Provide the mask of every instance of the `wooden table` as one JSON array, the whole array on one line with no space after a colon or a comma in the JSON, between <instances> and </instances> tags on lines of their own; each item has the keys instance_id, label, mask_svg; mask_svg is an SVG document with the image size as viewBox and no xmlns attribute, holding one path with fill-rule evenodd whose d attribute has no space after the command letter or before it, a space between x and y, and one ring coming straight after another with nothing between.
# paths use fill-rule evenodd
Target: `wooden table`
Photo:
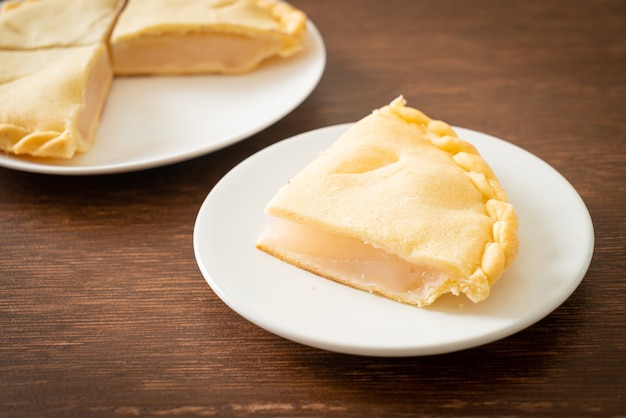
<instances>
[{"instance_id":1,"label":"wooden table","mask_svg":"<svg viewBox=\"0 0 626 418\"><path fill-rule=\"evenodd\" d=\"M247 416L457 416L626 417L626 249L626 2L622 0L525 1L296 0L292 3L306 11L324 36L328 55L327 68L319 85L305 102L279 122L237 144L191 161L140 172L84 177L41 175L0 168L0 417ZM207 285L194 261L192 230L200 205L218 180L244 158L279 140L319 127L354 121L400 94L431 116L506 139L545 160L566 177L585 200L594 221L596 245L591 267L581 285L560 308L528 329L494 343L455 353L409 358L369 358L327 352L290 342L255 326L228 308Z\"/></svg>"}]
</instances>

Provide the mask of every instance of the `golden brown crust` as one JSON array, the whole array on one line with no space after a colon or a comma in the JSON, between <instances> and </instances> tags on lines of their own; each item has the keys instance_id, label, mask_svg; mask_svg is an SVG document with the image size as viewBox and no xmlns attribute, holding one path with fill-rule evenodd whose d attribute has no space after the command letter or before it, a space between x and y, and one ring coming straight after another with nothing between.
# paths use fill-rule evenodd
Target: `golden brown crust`
<instances>
[{"instance_id":1,"label":"golden brown crust","mask_svg":"<svg viewBox=\"0 0 626 418\"><path fill-rule=\"evenodd\" d=\"M112 52L116 75L151 74L231 73L242 73L252 70L263 60L276 55L286 57L292 55L301 49L305 36L307 19L304 13L285 3L263 0L194 0L185 2L184 8L178 0L130 0L113 31L111 38ZM179 55L181 50L185 52L184 56Z\"/></svg>"},{"instance_id":2,"label":"golden brown crust","mask_svg":"<svg viewBox=\"0 0 626 418\"><path fill-rule=\"evenodd\" d=\"M515 259L519 245L517 233L518 227L518 219L494 173L475 148L468 143L458 138L456 134L450 126L441 121L434 121L415 109L407 107L404 99L401 96L380 111L388 111L401 117L409 123L419 124L428 128L428 137L431 142L440 149L448 152L453 160L464 170L476 188L483 196L487 212L493 221L492 234L492 239L486 243L481 263L472 274L473 280L479 280L485 275L490 287L501 276L504 271Z\"/></svg>"},{"instance_id":3,"label":"golden brown crust","mask_svg":"<svg viewBox=\"0 0 626 418\"><path fill-rule=\"evenodd\" d=\"M306 15L301 11L285 3L263 0L194 0L187 2L183 8L180 2L175 0L130 0L122 13L111 37L112 43L131 37L165 33L169 31L189 32L210 31L230 33L245 35L255 35L272 33L298 37L303 36L306 28Z\"/></svg>"},{"instance_id":4,"label":"golden brown crust","mask_svg":"<svg viewBox=\"0 0 626 418\"><path fill-rule=\"evenodd\" d=\"M278 54L285 57L292 55L302 49L302 43L305 36L307 24L307 17L302 11L297 9L286 3L273 1L262 0L258 0L259 7L266 9L272 14L278 23L280 29L279 32L283 41L283 46Z\"/></svg>"},{"instance_id":5,"label":"golden brown crust","mask_svg":"<svg viewBox=\"0 0 626 418\"><path fill-rule=\"evenodd\" d=\"M124 0L76 0L69 2L65 0L26 0L22 1L11 1L4 4L0 10L0 49L22 50L27 49L31 50L44 48L89 45L99 43L106 43L119 13L125 2Z\"/></svg>"},{"instance_id":6,"label":"golden brown crust","mask_svg":"<svg viewBox=\"0 0 626 418\"><path fill-rule=\"evenodd\" d=\"M107 51L102 43L91 46L68 48L53 48L35 51L0 51L0 59L5 65L0 71L0 103L10 103L10 106L0 106L0 150L15 154L27 154L40 157L70 158L77 152L85 152L91 145L96 127L100 117L112 78L112 74Z\"/></svg>"}]
</instances>

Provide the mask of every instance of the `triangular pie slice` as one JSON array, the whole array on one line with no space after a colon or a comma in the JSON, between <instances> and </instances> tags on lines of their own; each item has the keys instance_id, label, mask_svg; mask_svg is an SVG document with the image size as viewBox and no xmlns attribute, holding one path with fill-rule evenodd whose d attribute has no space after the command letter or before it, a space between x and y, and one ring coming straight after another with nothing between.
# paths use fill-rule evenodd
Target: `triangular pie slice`
<instances>
[{"instance_id":1,"label":"triangular pie slice","mask_svg":"<svg viewBox=\"0 0 626 418\"><path fill-rule=\"evenodd\" d=\"M0 51L0 134L0 150L15 154L25 154L41 157L70 158L77 152L84 152L90 148L99 122L113 77L107 49L103 43L88 46L44 49L31 51Z\"/></svg>"},{"instance_id":2,"label":"triangular pie slice","mask_svg":"<svg viewBox=\"0 0 626 418\"><path fill-rule=\"evenodd\" d=\"M472 145L458 138L449 125L429 118L419 111L407 106L401 97L356 123L331 146L280 189L267 205L266 212L270 217L257 243L258 248L287 262L338 282L412 305L427 306L444 293L463 294L476 303L488 297L491 287L513 261L518 250L517 217L494 173Z\"/></svg>"},{"instance_id":3,"label":"triangular pie slice","mask_svg":"<svg viewBox=\"0 0 626 418\"><path fill-rule=\"evenodd\" d=\"M14 0L2 3L0 10L0 49L12 49L17 50L72 46L81 46L107 42L118 14L125 2L124 0Z\"/></svg>"},{"instance_id":4,"label":"triangular pie slice","mask_svg":"<svg viewBox=\"0 0 626 418\"><path fill-rule=\"evenodd\" d=\"M112 54L115 74L122 75L155 74L238 73L248 72L258 66L261 61L273 56L289 56L301 49L306 29L306 14L283 2L260 0L190 0L182 2L178 0L130 0L121 15L111 37Z\"/></svg>"}]
</instances>

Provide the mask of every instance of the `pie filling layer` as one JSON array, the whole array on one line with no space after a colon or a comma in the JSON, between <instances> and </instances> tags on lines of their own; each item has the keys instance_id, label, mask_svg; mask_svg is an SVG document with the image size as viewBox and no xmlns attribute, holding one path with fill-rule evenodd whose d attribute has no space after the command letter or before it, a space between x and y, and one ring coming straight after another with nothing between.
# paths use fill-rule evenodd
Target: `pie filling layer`
<instances>
[{"instance_id":1,"label":"pie filling layer","mask_svg":"<svg viewBox=\"0 0 626 418\"><path fill-rule=\"evenodd\" d=\"M174 74L215 73L242 73L252 69L265 59L276 54L281 50L282 42L279 38L267 37L252 37L232 34L210 33L186 33L161 34L154 36L148 35L116 42L112 46L112 53L115 73L121 75L146 74Z\"/></svg>"},{"instance_id":2,"label":"pie filling layer","mask_svg":"<svg viewBox=\"0 0 626 418\"><path fill-rule=\"evenodd\" d=\"M275 256L319 275L359 289L382 294L395 300L423 300L453 279L447 274L424 265L416 265L355 238L341 236L283 219L272 217L266 224L258 242L257 247Z\"/></svg>"}]
</instances>

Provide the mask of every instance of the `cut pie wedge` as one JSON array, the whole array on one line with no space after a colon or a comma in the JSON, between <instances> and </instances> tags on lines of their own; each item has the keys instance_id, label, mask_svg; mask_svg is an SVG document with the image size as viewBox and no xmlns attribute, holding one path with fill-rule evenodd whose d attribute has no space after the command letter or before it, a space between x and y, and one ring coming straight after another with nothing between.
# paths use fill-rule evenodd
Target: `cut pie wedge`
<instances>
[{"instance_id":1,"label":"cut pie wedge","mask_svg":"<svg viewBox=\"0 0 626 418\"><path fill-rule=\"evenodd\" d=\"M463 294L477 303L487 297L491 287L513 261L518 251L517 217L494 173L472 145L458 138L449 125L429 118L417 110L407 106L401 97L356 123L332 145L279 190L265 208L269 219L257 243L258 248L287 262L337 282L412 305L427 306L446 293Z\"/></svg>"},{"instance_id":2,"label":"cut pie wedge","mask_svg":"<svg viewBox=\"0 0 626 418\"><path fill-rule=\"evenodd\" d=\"M122 75L155 74L240 73L252 70L264 60L273 56L289 56L300 50L306 29L306 14L285 3L262 0L191 0L183 2L175 0L130 0L121 15L111 37L112 54L115 74Z\"/></svg>"},{"instance_id":3,"label":"cut pie wedge","mask_svg":"<svg viewBox=\"0 0 626 418\"><path fill-rule=\"evenodd\" d=\"M0 104L0 150L15 154L27 154L40 157L70 158L77 152L84 152L90 148L99 122L113 77L107 50L103 43L88 46L44 49L31 51L0 51Z\"/></svg>"}]
</instances>

